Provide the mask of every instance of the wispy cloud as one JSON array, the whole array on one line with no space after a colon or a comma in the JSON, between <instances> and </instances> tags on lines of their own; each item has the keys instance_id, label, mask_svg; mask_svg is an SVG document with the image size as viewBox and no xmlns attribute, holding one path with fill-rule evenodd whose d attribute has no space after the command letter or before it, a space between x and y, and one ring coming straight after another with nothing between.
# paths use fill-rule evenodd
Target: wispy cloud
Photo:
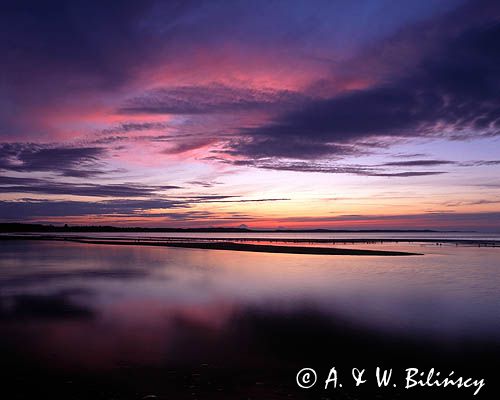
<instances>
[{"instance_id":1,"label":"wispy cloud","mask_svg":"<svg viewBox=\"0 0 500 400\"><path fill-rule=\"evenodd\" d=\"M469 161L463 162L458 165L466 167L472 166L471 167L477 166L481 167L482 166L491 166L500 165L500 160L478 160L474 161Z\"/></svg>"},{"instance_id":2,"label":"wispy cloud","mask_svg":"<svg viewBox=\"0 0 500 400\"><path fill-rule=\"evenodd\" d=\"M152 209L169 209L184 206L178 202L160 199L142 200L111 200L94 202L80 201L61 201L45 200L25 199L21 201L0 201L0 215L2 219L21 220L30 219L36 217L64 217L98 215L116 215L131 216L137 214L142 214L144 211Z\"/></svg>"},{"instance_id":3,"label":"wispy cloud","mask_svg":"<svg viewBox=\"0 0 500 400\"><path fill-rule=\"evenodd\" d=\"M249 166L264 169L300 172L329 173L327 174L351 174L361 176L386 177L413 177L445 174L447 171L400 171L388 170L376 165L346 165L331 163L292 161L275 160L270 159L268 160L239 160L231 161L232 165Z\"/></svg>"},{"instance_id":4,"label":"wispy cloud","mask_svg":"<svg viewBox=\"0 0 500 400\"><path fill-rule=\"evenodd\" d=\"M161 88L157 88L127 101L119 111L125 114L196 114L238 112L257 110L270 110L270 108L281 109L299 106L310 98L298 92L266 88L232 87L218 83L202 86L180 86Z\"/></svg>"},{"instance_id":5,"label":"wispy cloud","mask_svg":"<svg viewBox=\"0 0 500 400\"><path fill-rule=\"evenodd\" d=\"M168 123L162 122L123 122L109 128L103 129L97 132L98 135L109 135L131 133L135 132L152 131L160 131L165 129L169 126Z\"/></svg>"},{"instance_id":6,"label":"wispy cloud","mask_svg":"<svg viewBox=\"0 0 500 400\"><path fill-rule=\"evenodd\" d=\"M124 218L139 217L150 219L165 217L176 219L182 217L194 216L201 218L208 215L211 219L223 219L246 218L247 216L235 211L229 217L223 213L212 211L191 209L197 204L214 203L231 203L287 201L287 198L268 198L246 199L236 196L210 195L197 196L141 199L118 199L95 201L33 199L28 198L12 201L0 201L0 219L21 221L41 217L71 217L94 216L107 217L111 216ZM172 209L183 211L164 211Z\"/></svg>"},{"instance_id":7,"label":"wispy cloud","mask_svg":"<svg viewBox=\"0 0 500 400\"><path fill-rule=\"evenodd\" d=\"M9 171L24 172L49 171L65 176L72 177L89 177L103 173L101 159L106 153L106 149L99 147L66 147L42 145L27 143L5 143L0 145L0 169Z\"/></svg>"},{"instance_id":8,"label":"wispy cloud","mask_svg":"<svg viewBox=\"0 0 500 400\"><path fill-rule=\"evenodd\" d=\"M500 221L500 212L464 212L442 211L437 210L423 213L405 214L373 214L369 215L365 214L342 214L331 216L318 217L300 216L284 218L278 221L280 224L294 226L298 224L302 226L313 226L319 222L323 223L323 226L349 226L361 229L404 229L410 226L414 228L425 229L425 228L449 230L466 230L483 229L496 230Z\"/></svg>"},{"instance_id":9,"label":"wispy cloud","mask_svg":"<svg viewBox=\"0 0 500 400\"><path fill-rule=\"evenodd\" d=\"M383 166L408 167L429 167L454 164L456 163L454 161L444 160L434 160L430 159L428 160L413 160L407 161L389 162L381 164Z\"/></svg>"},{"instance_id":10,"label":"wispy cloud","mask_svg":"<svg viewBox=\"0 0 500 400\"><path fill-rule=\"evenodd\" d=\"M0 193L35 193L61 195L88 196L103 197L146 197L155 195L164 190L178 189L181 187L174 185L166 185L152 186L129 183L117 184L100 184L68 183L44 179L2 176L0 179Z\"/></svg>"}]
</instances>

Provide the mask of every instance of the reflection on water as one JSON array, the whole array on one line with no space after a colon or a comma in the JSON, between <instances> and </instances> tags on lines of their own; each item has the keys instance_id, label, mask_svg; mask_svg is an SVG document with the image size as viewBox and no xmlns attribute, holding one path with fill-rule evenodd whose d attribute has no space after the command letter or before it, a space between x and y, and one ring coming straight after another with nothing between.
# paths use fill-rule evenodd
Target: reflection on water
<instances>
[{"instance_id":1,"label":"reflection on water","mask_svg":"<svg viewBox=\"0 0 500 400\"><path fill-rule=\"evenodd\" d=\"M468 363L496 356L500 339L500 277L498 273L500 249L391 244L399 250L425 252L421 257L365 257L271 254L132 246L95 245L55 242L14 241L0 244L0 347L12 371L38 369L45 372L61 370L93 374L92 384L85 383L84 388L99 387L103 398L113 397L98 379L115 382L121 388L115 397L139 398L154 390L156 395L176 393L176 399L206 390L205 398L225 398L222 392L232 385L221 374L228 369L238 397L252 393L269 398L272 389L276 398L300 398L306 394L292 390L294 376L288 373L302 363L344 362L349 368L356 359L359 363L432 361ZM174 374L189 370L189 382ZM58 391L44 378L43 389ZM134 376L136 389L130 389L129 374ZM32 381L34 376L26 373L25 380Z\"/></svg>"},{"instance_id":2,"label":"reflection on water","mask_svg":"<svg viewBox=\"0 0 500 400\"><path fill-rule=\"evenodd\" d=\"M155 238L159 239L176 238L198 238L211 239L215 238L238 239L247 240L253 238L267 239L271 240L290 239L333 240L342 241L365 239L370 241L397 238L401 240L413 240L413 241L434 239L484 241L500 241L500 233L489 232L433 231L418 231L414 232L396 231L395 232L387 231L372 232L368 231L350 232L295 232L291 231L273 232L261 232L249 231L236 233L226 232L66 232L62 233L52 232L44 232L43 235L62 236L84 236L98 238L114 237L115 238ZM22 235L34 235L31 233L19 233Z\"/></svg>"}]
</instances>

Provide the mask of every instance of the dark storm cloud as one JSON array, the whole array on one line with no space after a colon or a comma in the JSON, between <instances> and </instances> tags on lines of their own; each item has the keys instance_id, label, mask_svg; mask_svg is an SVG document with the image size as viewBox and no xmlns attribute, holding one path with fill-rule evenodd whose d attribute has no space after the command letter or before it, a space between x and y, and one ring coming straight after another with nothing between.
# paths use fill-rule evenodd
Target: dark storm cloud
<instances>
[{"instance_id":1,"label":"dark storm cloud","mask_svg":"<svg viewBox=\"0 0 500 400\"><path fill-rule=\"evenodd\" d=\"M65 176L76 177L88 177L100 174L102 173L100 160L106 153L105 149L98 147L52 147L26 143L5 143L0 145L0 169L11 171L22 172L51 171Z\"/></svg>"},{"instance_id":2,"label":"dark storm cloud","mask_svg":"<svg viewBox=\"0 0 500 400\"><path fill-rule=\"evenodd\" d=\"M500 131L500 53L497 48L500 41L500 24L492 23L462 32L436 50L404 77L368 89L353 91L330 99L313 101L301 109L287 114L266 125L240 131L248 140L233 143L231 153L251 157L269 156L302 158L323 157L328 153L342 155L343 147L336 146L356 143L367 139L384 143L399 138L440 137L459 140L482 136L497 135ZM302 142L307 144L302 156L300 148ZM258 146L264 146L265 150L258 152Z\"/></svg>"},{"instance_id":3,"label":"dark storm cloud","mask_svg":"<svg viewBox=\"0 0 500 400\"><path fill-rule=\"evenodd\" d=\"M308 99L308 97L296 92L285 90L240 88L217 84L203 86L184 86L156 89L128 101L120 111L129 114L133 113L160 114L197 114L231 112L255 110L269 110L270 107L280 108L300 105Z\"/></svg>"},{"instance_id":4,"label":"dark storm cloud","mask_svg":"<svg viewBox=\"0 0 500 400\"><path fill-rule=\"evenodd\" d=\"M180 188L179 186L171 185L149 186L129 183L119 184L95 184L91 183L87 184L83 183L76 184L72 183L57 182L45 179L14 177L1 176L0 179L0 193L33 193L63 195L87 196L106 197L145 197L154 195L163 190L176 189Z\"/></svg>"}]
</instances>

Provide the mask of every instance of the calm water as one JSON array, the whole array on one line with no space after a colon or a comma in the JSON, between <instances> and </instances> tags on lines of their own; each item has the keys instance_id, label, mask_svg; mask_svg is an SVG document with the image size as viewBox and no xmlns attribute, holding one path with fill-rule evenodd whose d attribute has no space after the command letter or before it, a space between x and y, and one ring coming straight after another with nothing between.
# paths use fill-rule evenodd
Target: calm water
<instances>
[{"instance_id":1,"label":"calm water","mask_svg":"<svg viewBox=\"0 0 500 400\"><path fill-rule=\"evenodd\" d=\"M500 248L385 244L378 247L421 252L423 256L402 257L293 255L132 246L96 245L57 242L14 241L0 243L0 345L4 355L2 363L11 369L19 398L27 398L31 391L67 398L140 398L153 394L159 398L283 398L320 398L325 394L299 391L294 384L294 372L299 366L340 364L350 368L360 363L430 364L438 362L463 368L470 374L482 368L489 357L497 357L500 343Z\"/></svg>"},{"instance_id":2,"label":"calm water","mask_svg":"<svg viewBox=\"0 0 500 400\"><path fill-rule=\"evenodd\" d=\"M144 232L140 233L132 232L90 232L86 233L68 232L63 234L59 233L52 233L54 235L95 237L100 238L105 237L128 238L203 238L207 239L216 238L229 238L244 239L248 238L277 239L313 239L352 240L365 239L369 240L392 239L397 238L402 240L437 239L457 240L496 241L500 241L500 233L468 232L358 232L331 233L323 232L304 233L282 232L266 232L224 233L212 232L208 233L192 232ZM51 233L43 233L50 235Z\"/></svg>"}]
</instances>

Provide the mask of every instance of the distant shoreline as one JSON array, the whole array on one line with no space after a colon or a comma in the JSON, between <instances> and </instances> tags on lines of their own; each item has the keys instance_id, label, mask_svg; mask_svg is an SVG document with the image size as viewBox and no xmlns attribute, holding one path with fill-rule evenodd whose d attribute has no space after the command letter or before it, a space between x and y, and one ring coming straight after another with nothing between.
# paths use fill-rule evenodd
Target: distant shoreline
<instances>
[{"instance_id":1,"label":"distant shoreline","mask_svg":"<svg viewBox=\"0 0 500 400\"><path fill-rule=\"evenodd\" d=\"M283 233L458 233L470 233L475 231L459 231L457 230L445 231L426 229L368 229L364 230L336 229L258 229L242 228L220 227L194 228L158 228L136 227L95 226L60 226L37 224L11 223L0 223L0 232L4 233L27 232L104 232L129 232L172 233L176 232L180 233L184 232L189 233Z\"/></svg>"},{"instance_id":2,"label":"distant shoreline","mask_svg":"<svg viewBox=\"0 0 500 400\"><path fill-rule=\"evenodd\" d=\"M292 254L332 255L373 256L405 256L424 255L419 253L396 251L352 249L321 247L291 246L238 243L234 241L221 241L199 242L193 241L187 242L166 240L162 241L119 239L113 239L107 238L103 239L79 237L37 236L9 235L0 236L0 241L29 240L73 242L85 244L144 246L168 247L198 249L269 253Z\"/></svg>"}]
</instances>

